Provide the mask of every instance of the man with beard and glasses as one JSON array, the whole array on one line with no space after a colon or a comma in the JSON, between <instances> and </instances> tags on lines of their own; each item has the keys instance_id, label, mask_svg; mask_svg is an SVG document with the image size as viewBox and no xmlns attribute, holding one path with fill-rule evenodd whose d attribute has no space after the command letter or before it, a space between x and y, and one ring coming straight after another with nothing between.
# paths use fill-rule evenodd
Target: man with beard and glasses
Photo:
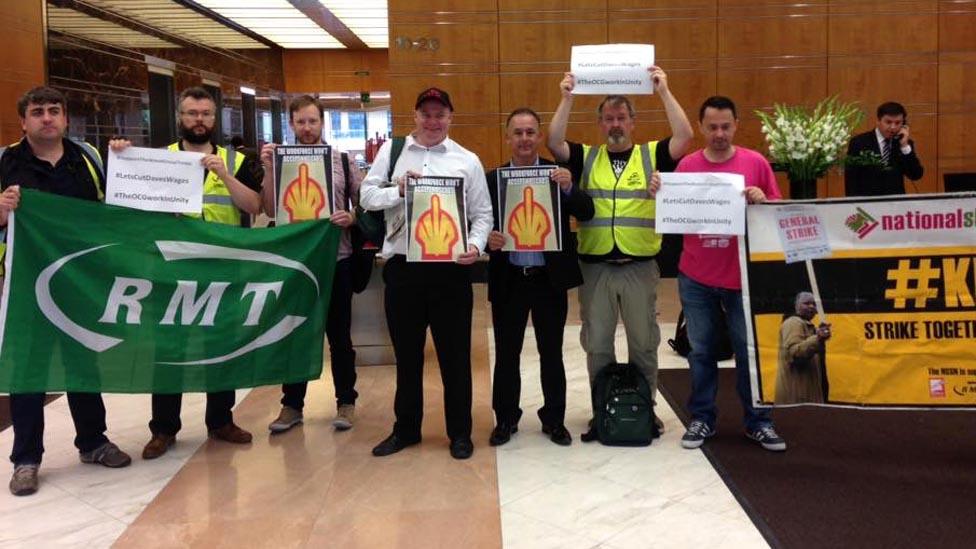
<instances>
[{"instance_id":1,"label":"man with beard and glasses","mask_svg":"<svg viewBox=\"0 0 976 549\"><path fill-rule=\"evenodd\" d=\"M242 211L251 216L261 211L261 182L253 178L253 170L247 166L244 155L212 143L217 112L214 98L202 87L191 87L182 92L179 98L179 126L182 139L166 147L172 151L191 151L205 154L201 162L206 169L203 191L203 208L201 214L183 214L209 222L240 226ZM152 418L149 424L152 436L142 452L143 459L154 459L163 455L175 442L175 437L181 426L180 414L182 394L152 394ZM235 401L234 390L207 392L205 422L211 438L239 444L251 443L252 435L234 424L231 410ZM120 151L130 145L129 140L117 139L110 142L112 150Z\"/></svg>"},{"instance_id":2,"label":"man with beard and glasses","mask_svg":"<svg viewBox=\"0 0 976 549\"><path fill-rule=\"evenodd\" d=\"M360 171L350 163L349 157L333 149L331 166L337 206L329 221L343 229L338 252L326 325L326 333L329 345L337 411L332 423L335 429L342 431L353 427L357 394L356 389L355 354L351 338L352 299L353 293L352 268L352 244L349 228L355 221L354 212L359 200L359 188L362 178ZM289 104L289 123L299 145L323 145L322 136L324 113L322 106L310 95L302 95ZM282 408L278 416L268 427L272 433L284 432L303 421L303 411L307 382L283 384ZM262 195L265 213L273 217L276 209L273 176L274 143L262 147L261 160L264 165L264 177Z\"/></svg>"},{"instance_id":3,"label":"man with beard and glasses","mask_svg":"<svg viewBox=\"0 0 976 549\"><path fill-rule=\"evenodd\" d=\"M566 130L573 103L574 75L567 72L560 84L561 100L550 124L548 147L558 162L566 162L581 189L592 197L595 209L593 218L579 224L578 245L583 281L579 293L581 321L581 344L587 355L587 366L591 387L599 370L616 361L614 342L618 316L622 319L627 337L629 361L640 369L648 383L652 399L656 399L657 355L660 333L656 317L656 293L660 272L655 258L661 248L662 237L654 230L655 204L651 195L652 173L656 171L672 171L692 141L693 131L686 115L670 90L665 72L654 65L648 71L663 105L672 133L668 138L635 145L631 137L635 127L635 110L626 96L609 95L599 104L597 123L607 143L594 146L566 141ZM583 441L592 440L593 433L583 435ZM664 428L654 416L659 429Z\"/></svg>"},{"instance_id":4,"label":"man with beard and glasses","mask_svg":"<svg viewBox=\"0 0 976 549\"><path fill-rule=\"evenodd\" d=\"M10 212L18 207L21 187L89 201L101 201L104 196L104 172L98 152L88 143L78 143L65 138L68 121L66 100L62 92L46 87L36 87L27 92L17 103L24 136L20 141L0 149L0 181L3 191L0 195L0 228L6 228ZM12 495L22 496L35 493L38 488L38 472L43 452L45 394L41 393L13 393L9 401L14 438L10 459L15 468L9 486ZM115 468L129 466L131 457L106 438L106 412L101 393L83 392L67 392L67 401L76 432L75 442L81 462ZM30 337L29 326L18 326L17 337ZM44 353L50 349L37 349Z\"/></svg>"}]
</instances>

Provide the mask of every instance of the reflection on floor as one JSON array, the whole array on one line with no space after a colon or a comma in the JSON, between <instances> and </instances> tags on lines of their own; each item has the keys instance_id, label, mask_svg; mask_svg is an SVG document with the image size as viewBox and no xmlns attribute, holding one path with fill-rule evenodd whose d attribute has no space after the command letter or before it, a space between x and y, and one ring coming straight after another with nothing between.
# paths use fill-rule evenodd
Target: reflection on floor
<instances>
[{"instance_id":1,"label":"reflection on floor","mask_svg":"<svg viewBox=\"0 0 976 549\"><path fill-rule=\"evenodd\" d=\"M606 547L765 547L765 543L701 452L680 449L682 427L662 397L656 410L666 424L666 434L649 448L610 448L578 441L590 413L584 357L578 346L578 325L567 326L565 340L568 387L567 425L575 440L570 448L555 446L542 434L534 411L542 404L533 331L528 330L523 359L523 418L518 435L497 450L486 444L493 423L490 406L491 336L483 290L478 288L473 340L475 451L473 459L459 463L448 456L439 377L432 352L426 374L424 443L393 456L374 459L368 450L388 433L392 424L393 367L359 368L357 422L353 430L339 434L330 427L334 408L329 371L310 385L304 425L280 436L268 436L266 426L278 412L280 393L276 386L238 392L237 423L256 434L253 444L243 447L207 440L203 423L203 395L188 395L184 401L184 428L175 447L159 460L145 461L137 457L148 437L149 396L106 395L110 438L135 457L131 468L115 470L80 464L72 444L73 430L65 398L47 406L47 446L39 494L21 499L0 490L0 547L47 546L124 547L226 546L231 547ZM673 285L662 287L662 320L675 318ZM686 367L686 362L663 345L659 355L662 367ZM9 454L13 436L9 429L0 434L0 453ZM675 326L662 322L662 334L672 335ZM617 349L626 348L620 333Z\"/></svg>"}]
</instances>

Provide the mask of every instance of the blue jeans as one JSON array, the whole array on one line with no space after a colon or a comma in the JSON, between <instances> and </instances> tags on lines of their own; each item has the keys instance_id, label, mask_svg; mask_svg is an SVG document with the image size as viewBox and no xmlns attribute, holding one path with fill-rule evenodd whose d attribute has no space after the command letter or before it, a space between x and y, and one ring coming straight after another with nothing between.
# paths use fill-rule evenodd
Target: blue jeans
<instances>
[{"instance_id":1,"label":"blue jeans","mask_svg":"<svg viewBox=\"0 0 976 549\"><path fill-rule=\"evenodd\" d=\"M750 431L772 423L767 409L757 409L752 406L745 322L741 291L703 285L679 273L679 293L686 321L691 351L688 357L692 379L692 391L688 404L692 419L703 421L714 430L717 413L715 402L718 386L718 365L714 354L718 344L718 331L721 327L721 311L725 310L735 357L736 379L736 389L743 407L745 428Z\"/></svg>"}]
</instances>

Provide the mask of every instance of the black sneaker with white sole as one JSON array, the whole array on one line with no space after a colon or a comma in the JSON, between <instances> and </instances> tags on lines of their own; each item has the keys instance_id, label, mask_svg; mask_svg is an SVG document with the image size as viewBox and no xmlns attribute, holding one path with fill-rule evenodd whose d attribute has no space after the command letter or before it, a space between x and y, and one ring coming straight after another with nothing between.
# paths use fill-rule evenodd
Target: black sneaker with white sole
<instances>
[{"instance_id":1,"label":"black sneaker with white sole","mask_svg":"<svg viewBox=\"0 0 976 549\"><path fill-rule=\"evenodd\" d=\"M777 434L772 425L764 425L752 431L746 431L746 437L757 442L765 449L771 451L785 451L787 446L785 440Z\"/></svg>"},{"instance_id":2,"label":"black sneaker with white sole","mask_svg":"<svg viewBox=\"0 0 976 549\"><path fill-rule=\"evenodd\" d=\"M695 449L701 447L706 439L714 435L716 432L703 421L699 420L693 420L690 424L686 432L682 437L681 442L682 447L688 449Z\"/></svg>"}]
</instances>

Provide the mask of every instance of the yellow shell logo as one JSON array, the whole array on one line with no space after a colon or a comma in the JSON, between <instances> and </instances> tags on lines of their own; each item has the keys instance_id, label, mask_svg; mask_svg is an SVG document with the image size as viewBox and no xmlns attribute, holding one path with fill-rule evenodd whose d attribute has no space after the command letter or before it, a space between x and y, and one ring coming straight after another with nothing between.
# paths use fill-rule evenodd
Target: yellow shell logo
<instances>
[{"instance_id":1,"label":"yellow shell logo","mask_svg":"<svg viewBox=\"0 0 976 549\"><path fill-rule=\"evenodd\" d=\"M301 163L298 168L298 177L289 183L284 193L283 204L289 218L289 222L318 219L320 213L325 206L325 197L318 182L309 177L309 169L307 163Z\"/></svg>"},{"instance_id":2,"label":"yellow shell logo","mask_svg":"<svg viewBox=\"0 0 976 549\"><path fill-rule=\"evenodd\" d=\"M447 260L452 259L452 252L460 236L455 219L447 212L441 209L441 196L434 194L430 200L430 208L419 216L415 232L415 240L421 245L421 258L427 260Z\"/></svg>"},{"instance_id":3,"label":"yellow shell logo","mask_svg":"<svg viewBox=\"0 0 976 549\"><path fill-rule=\"evenodd\" d=\"M543 206L534 200L534 190L532 186L526 186L523 191L523 199L512 211L508 220L508 232L514 239L517 248L521 250L543 250L546 238L552 230L552 222L548 213Z\"/></svg>"}]
</instances>

